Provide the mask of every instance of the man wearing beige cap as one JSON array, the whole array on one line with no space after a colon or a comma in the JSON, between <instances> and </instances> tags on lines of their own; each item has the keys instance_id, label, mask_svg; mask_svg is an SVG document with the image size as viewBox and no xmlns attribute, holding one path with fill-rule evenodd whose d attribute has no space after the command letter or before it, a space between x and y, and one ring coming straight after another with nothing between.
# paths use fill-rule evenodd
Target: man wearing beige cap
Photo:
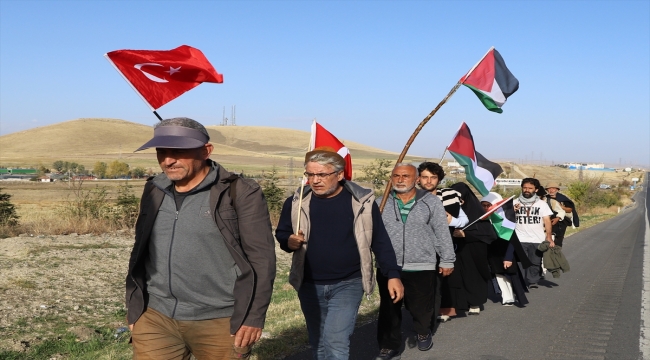
<instances>
[{"instance_id":1,"label":"man wearing beige cap","mask_svg":"<svg viewBox=\"0 0 650 360\"><path fill-rule=\"evenodd\" d=\"M213 149L207 130L199 122L186 118L175 118L162 121L154 128L154 137L136 151L154 147L163 173L149 179L144 188L126 280L126 302L128 323L132 331L134 359L189 359L191 353L198 359L229 359L247 357L253 344L260 338L271 296L275 272L275 254L268 209L260 188L256 182L237 177L209 158Z\"/></svg>"},{"instance_id":2,"label":"man wearing beige cap","mask_svg":"<svg viewBox=\"0 0 650 360\"><path fill-rule=\"evenodd\" d=\"M372 251L375 256L379 269L387 279L387 290L395 303L403 298L403 289L394 250L385 228L372 190L363 188L353 182L344 180L345 159L331 148L321 147L307 153L305 159L305 176L309 182L303 191L299 190L285 201L275 235L283 251L294 253L288 282L297 290L303 313L306 321L309 339L314 359L349 359L349 338L353 331L358 310L364 293L372 293L375 283Z\"/></svg>"},{"instance_id":3,"label":"man wearing beige cap","mask_svg":"<svg viewBox=\"0 0 650 360\"><path fill-rule=\"evenodd\" d=\"M547 202L551 207L551 201L556 201L558 205L565 213L563 218L556 217L551 219L552 226L552 230L555 236L555 244L559 246L563 246L563 241L567 227L572 225L579 226L579 220L575 208L575 204L565 195L559 192L560 188L559 184L557 182L551 181L545 187L548 193ZM551 209L555 209L552 206Z\"/></svg>"}]
</instances>

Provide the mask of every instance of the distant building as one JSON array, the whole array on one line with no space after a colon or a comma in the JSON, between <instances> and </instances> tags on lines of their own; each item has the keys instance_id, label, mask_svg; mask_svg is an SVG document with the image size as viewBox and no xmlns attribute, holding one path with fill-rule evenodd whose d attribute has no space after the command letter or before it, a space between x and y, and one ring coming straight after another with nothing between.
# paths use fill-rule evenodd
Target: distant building
<instances>
[{"instance_id":1,"label":"distant building","mask_svg":"<svg viewBox=\"0 0 650 360\"><path fill-rule=\"evenodd\" d=\"M0 168L0 175L10 174L13 175L34 175L37 173L37 169L27 168Z\"/></svg>"},{"instance_id":2,"label":"distant building","mask_svg":"<svg viewBox=\"0 0 650 360\"><path fill-rule=\"evenodd\" d=\"M582 170L605 171L616 171L616 169L612 168L606 168L604 164L605 163L591 163L593 164L585 163L566 163L562 165L570 170Z\"/></svg>"}]
</instances>

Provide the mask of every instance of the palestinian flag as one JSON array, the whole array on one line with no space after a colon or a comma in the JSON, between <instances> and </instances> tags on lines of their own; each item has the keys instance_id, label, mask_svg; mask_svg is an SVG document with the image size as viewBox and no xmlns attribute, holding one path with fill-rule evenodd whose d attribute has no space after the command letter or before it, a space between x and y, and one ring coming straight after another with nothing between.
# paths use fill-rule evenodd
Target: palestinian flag
<instances>
[{"instance_id":1,"label":"palestinian flag","mask_svg":"<svg viewBox=\"0 0 650 360\"><path fill-rule=\"evenodd\" d=\"M448 150L456 160L464 167L467 181L476 188L479 193L483 196L487 195L494 184L496 179L503 171L500 165L488 160L475 150L474 142L469 128L464 121L448 148Z\"/></svg>"},{"instance_id":2,"label":"palestinian flag","mask_svg":"<svg viewBox=\"0 0 650 360\"><path fill-rule=\"evenodd\" d=\"M510 240L516 224L516 215L512 200L514 195L509 198L495 203L489 208L485 215L481 216L481 220L485 219L489 217L493 225L498 236L503 239Z\"/></svg>"},{"instance_id":3,"label":"palestinian flag","mask_svg":"<svg viewBox=\"0 0 650 360\"><path fill-rule=\"evenodd\" d=\"M519 82L507 68L503 59L496 49L493 46L482 59L464 76L460 79L460 83L471 89L478 97L488 110L498 113L502 113L501 107L504 105L508 97L518 90L519 86Z\"/></svg>"}]
</instances>

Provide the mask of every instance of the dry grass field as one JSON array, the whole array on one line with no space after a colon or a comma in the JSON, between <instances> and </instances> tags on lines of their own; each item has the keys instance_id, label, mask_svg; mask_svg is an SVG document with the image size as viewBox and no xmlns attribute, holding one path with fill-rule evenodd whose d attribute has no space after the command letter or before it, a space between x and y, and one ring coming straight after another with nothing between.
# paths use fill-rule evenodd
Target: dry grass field
<instances>
[{"instance_id":1,"label":"dry grass field","mask_svg":"<svg viewBox=\"0 0 650 360\"><path fill-rule=\"evenodd\" d=\"M49 359L124 360L132 358L127 333L118 333L125 326L124 293L124 279L134 235L130 230L116 233L97 235L82 235L18 237L0 240L0 265L3 270L0 286L0 359ZM304 320L295 291L288 283L291 255L276 247L277 272L272 301L267 313L267 320L262 340L256 345L252 359L280 359L299 349L304 349L307 340ZM369 299L363 298L358 322L363 323L374 318L379 301L379 297L376 291Z\"/></svg>"},{"instance_id":2,"label":"dry grass field","mask_svg":"<svg viewBox=\"0 0 650 360\"><path fill-rule=\"evenodd\" d=\"M555 181L559 183L561 187L566 187L568 183L579 180L580 172L576 170L570 170L555 166L544 166L538 165L516 164L517 168L529 177L534 177L540 180L544 184L550 181ZM587 179L591 178L602 179L602 183L613 185L617 185L626 179L630 183L632 178L642 178L644 171L624 172L620 171L616 172L584 170L582 173L583 179ZM523 176L515 171L511 171L513 178L520 178ZM509 166L509 164L503 164L503 166Z\"/></svg>"}]
</instances>

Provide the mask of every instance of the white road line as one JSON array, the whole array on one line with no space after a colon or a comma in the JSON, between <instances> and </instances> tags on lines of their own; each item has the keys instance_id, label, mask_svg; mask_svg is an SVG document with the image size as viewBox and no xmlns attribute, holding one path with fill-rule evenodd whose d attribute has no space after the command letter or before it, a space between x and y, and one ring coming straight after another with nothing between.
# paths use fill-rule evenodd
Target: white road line
<instances>
[{"instance_id":1,"label":"white road line","mask_svg":"<svg viewBox=\"0 0 650 360\"><path fill-rule=\"evenodd\" d=\"M640 340L639 342L640 350L643 359L650 359L650 223L648 219L648 205L647 207L648 187L649 183L647 177L648 173L646 173L646 189L644 205L644 215L646 226L645 230L644 243L643 277L643 288L642 292Z\"/></svg>"}]
</instances>

